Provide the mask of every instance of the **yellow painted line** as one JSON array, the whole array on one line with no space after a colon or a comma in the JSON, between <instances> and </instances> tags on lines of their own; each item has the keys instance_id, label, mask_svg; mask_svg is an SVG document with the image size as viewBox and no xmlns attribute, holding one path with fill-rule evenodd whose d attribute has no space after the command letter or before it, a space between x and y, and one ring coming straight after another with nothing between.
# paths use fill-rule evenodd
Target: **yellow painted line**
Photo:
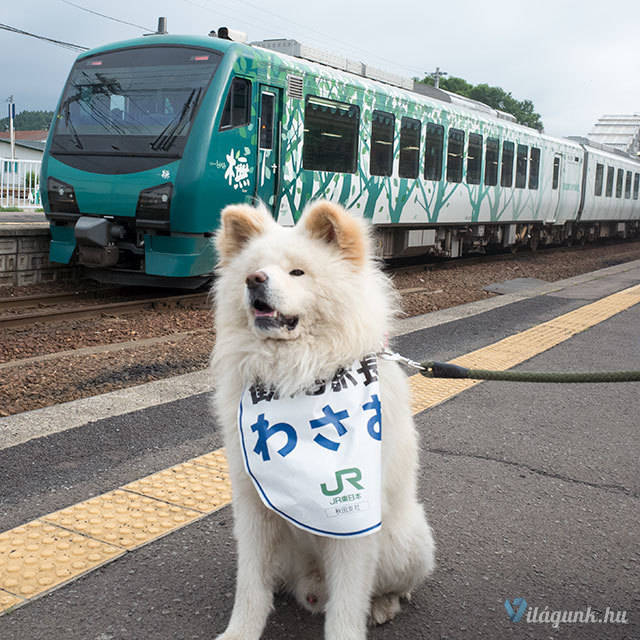
<instances>
[{"instance_id":1,"label":"yellow painted line","mask_svg":"<svg viewBox=\"0 0 640 640\"><path fill-rule=\"evenodd\" d=\"M117 489L45 516L0 534L0 615L64 584L128 552L208 515L231 503L231 488L224 449L219 449L124 485ZM592 327L640 302L640 285L617 293L455 359L450 362L472 368L505 369L513 367ZM418 374L409 378L413 412L418 413L452 398L481 381L428 379Z\"/></svg>"}]
</instances>

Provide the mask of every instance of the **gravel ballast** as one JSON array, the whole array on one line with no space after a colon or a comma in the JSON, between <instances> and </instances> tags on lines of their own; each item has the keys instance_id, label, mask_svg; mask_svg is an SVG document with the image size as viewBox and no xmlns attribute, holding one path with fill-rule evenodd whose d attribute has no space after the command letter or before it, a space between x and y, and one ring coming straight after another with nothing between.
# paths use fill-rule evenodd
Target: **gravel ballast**
<instances>
[{"instance_id":1,"label":"gravel ballast","mask_svg":"<svg viewBox=\"0 0 640 640\"><path fill-rule=\"evenodd\" d=\"M211 310L170 308L140 311L122 315L104 315L91 319L57 322L4 330L0 343L0 363L13 362L0 371L0 415L8 415L202 369L207 366L214 339ZM413 316L491 297L483 288L492 283L515 278L532 277L551 282L620 263L640 258L640 241L616 245L556 250L536 255L526 254L511 259L469 264L448 264L446 268L418 268L394 273L393 280L398 289L421 289L401 296L404 315ZM38 362L12 364L17 360L59 353L61 357ZM81 349L111 344L110 349L87 354ZM166 340L150 344L142 343L145 339L162 337ZM0 296L25 294L14 288L9 295L0 288ZM127 343L121 349L118 343Z\"/></svg>"}]
</instances>

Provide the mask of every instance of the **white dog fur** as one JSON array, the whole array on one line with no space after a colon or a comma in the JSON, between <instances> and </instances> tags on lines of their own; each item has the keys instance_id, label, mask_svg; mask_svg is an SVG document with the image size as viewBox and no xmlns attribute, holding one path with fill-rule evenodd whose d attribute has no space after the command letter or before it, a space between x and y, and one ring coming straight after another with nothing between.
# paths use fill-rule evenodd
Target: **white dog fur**
<instances>
[{"instance_id":1,"label":"white dog fur","mask_svg":"<svg viewBox=\"0 0 640 640\"><path fill-rule=\"evenodd\" d=\"M400 610L400 598L406 598L432 572L434 565L434 542L421 505L417 501L416 475L418 459L417 436L412 418L406 376L395 362L378 360L382 408L382 468L383 486L381 531L365 537L342 539L319 537L296 528L264 506L243 466L236 414L243 389L258 380L279 390L281 396L302 390L369 353L378 351L385 341L395 309L396 298L391 285L373 260L368 226L331 202L319 201L308 208L295 228L284 228L276 224L266 209L240 205L227 207L222 214L222 226L215 239L220 262L219 275L215 285L217 334L211 369L215 379L215 409L222 428L233 488L234 531L239 552L235 601L228 628L217 640L259 640L272 606L274 591L285 590L293 594L301 605L313 612L325 611L325 640L365 640L368 617L375 623L387 622ZM278 311L278 318L297 319L297 325L259 326L245 283L248 276L260 272L268 277L269 305Z\"/></svg>"}]
</instances>

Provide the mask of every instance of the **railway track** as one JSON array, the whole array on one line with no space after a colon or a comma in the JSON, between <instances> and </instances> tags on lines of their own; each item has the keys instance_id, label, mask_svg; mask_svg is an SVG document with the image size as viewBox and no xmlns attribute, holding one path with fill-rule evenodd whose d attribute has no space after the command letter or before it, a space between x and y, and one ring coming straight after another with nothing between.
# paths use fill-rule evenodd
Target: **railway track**
<instances>
[{"instance_id":1,"label":"railway track","mask_svg":"<svg viewBox=\"0 0 640 640\"><path fill-rule=\"evenodd\" d=\"M89 318L104 313L117 314L167 306L178 306L182 304L198 304L207 303L208 293L201 293L176 294L167 296L143 297L137 299L106 303L85 305L74 308L65 307L54 309L41 309L33 312L14 314L0 315L0 328L24 327L40 323L45 323L62 320ZM38 304L44 304L48 306L62 304L68 301L78 302L78 296L74 294L55 294L51 296L29 296L13 299L16 304L10 307L8 303L11 299L0 299L0 309L7 308L23 308L27 306L32 306L35 298L42 297Z\"/></svg>"},{"instance_id":2,"label":"railway track","mask_svg":"<svg viewBox=\"0 0 640 640\"><path fill-rule=\"evenodd\" d=\"M96 298L131 297L131 290L122 287L87 292L83 291L33 295L18 297L0 298L0 328L25 327L37 324L65 320L95 317L101 314L117 314L134 312L142 310L170 306L209 304L209 292L182 293L158 296L146 292L135 298L114 302L95 303ZM473 256L451 260L437 260L427 263L415 263L410 260L386 264L385 270L390 274L443 270L475 265L510 261L525 258L534 258L536 254L531 251L521 251L516 254L508 253ZM440 288L434 291L432 287L417 287L398 290L401 295L420 293L430 294L441 293ZM580 248L554 247L543 250L545 255L584 251ZM614 264L626 255L622 252L610 255L609 260ZM12 312L35 307L38 309L22 313Z\"/></svg>"},{"instance_id":3,"label":"railway track","mask_svg":"<svg viewBox=\"0 0 640 640\"><path fill-rule=\"evenodd\" d=\"M38 294L23 296L15 296L0 298L0 311L35 307L50 306L65 303L82 301L82 298L93 298L118 295L130 295L130 292L122 288L114 288L112 289L104 289L100 291L80 291Z\"/></svg>"}]
</instances>

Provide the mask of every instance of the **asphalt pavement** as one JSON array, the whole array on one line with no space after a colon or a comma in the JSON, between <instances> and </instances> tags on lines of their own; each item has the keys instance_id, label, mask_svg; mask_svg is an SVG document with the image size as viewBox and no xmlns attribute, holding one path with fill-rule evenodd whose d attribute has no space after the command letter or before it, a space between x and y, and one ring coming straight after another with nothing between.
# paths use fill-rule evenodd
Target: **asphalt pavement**
<instances>
[{"instance_id":1,"label":"asphalt pavement","mask_svg":"<svg viewBox=\"0 0 640 640\"><path fill-rule=\"evenodd\" d=\"M640 449L638 383L563 385L485 382L415 416L421 439L420 494L436 538L438 566L432 578L416 591L395 621L369 630L371 639L475 639L530 638L621 639L640 638L640 479L638 457ZM61 588L0 617L0 638L10 640L160 640L213 638L224 629L232 607L236 558L230 511L228 507L123 556ZM207 392L133 411L119 413L0 449L0 532L30 520L222 446L219 430L209 413ZM467 305L462 313L412 323L410 331L395 338L394 347L412 359L448 360L527 329L640 282L639 266L529 297L513 297L501 306ZM633 306L520 365L521 369L559 371L638 369L640 360L640 305ZM322 639L322 617L313 617L287 598L278 597L264 640ZM613 613L625 612L626 624L593 622L604 615L608 606ZM585 612L588 622L552 622L564 614L565 621L575 612ZM519 622L511 621L507 609L524 611Z\"/></svg>"}]
</instances>

